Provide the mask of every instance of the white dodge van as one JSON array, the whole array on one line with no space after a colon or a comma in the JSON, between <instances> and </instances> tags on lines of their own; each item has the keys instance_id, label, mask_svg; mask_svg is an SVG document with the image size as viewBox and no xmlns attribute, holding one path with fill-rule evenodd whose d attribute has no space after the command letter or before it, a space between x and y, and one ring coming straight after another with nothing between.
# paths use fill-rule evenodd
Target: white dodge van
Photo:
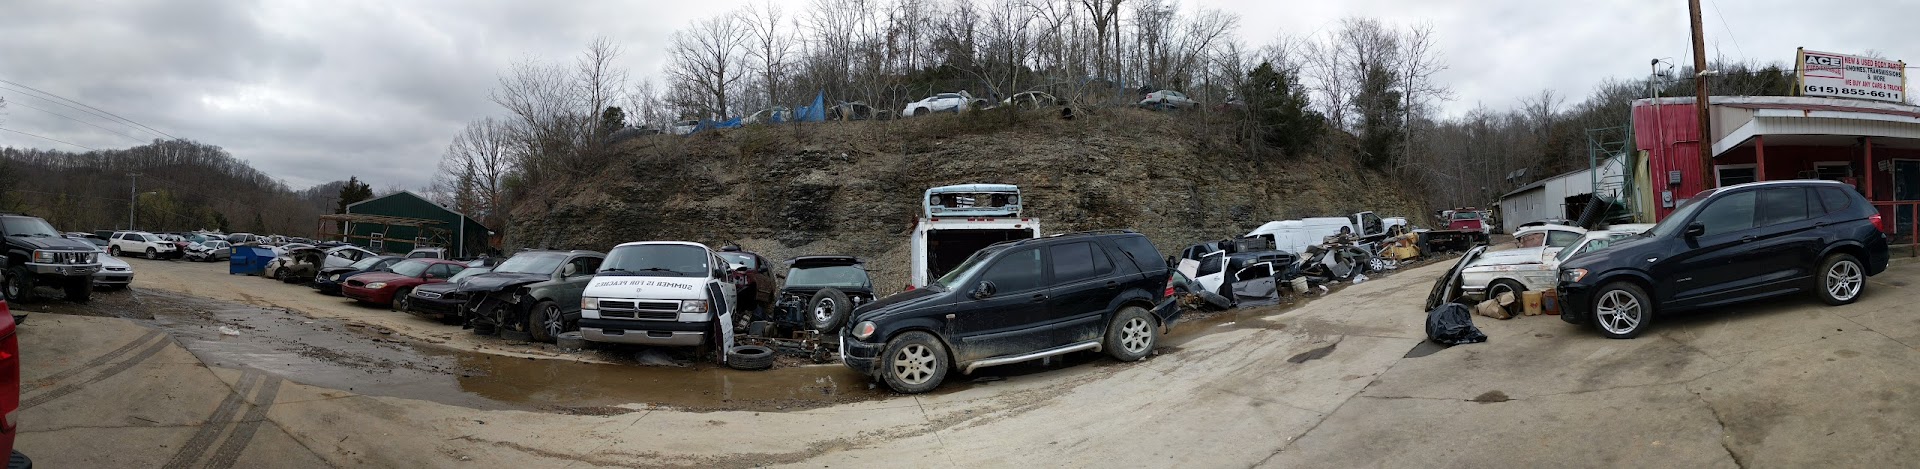
<instances>
[{"instance_id":1,"label":"white dodge van","mask_svg":"<svg viewBox=\"0 0 1920 469\"><path fill-rule=\"evenodd\" d=\"M714 339L723 351L732 344L733 316L736 295L734 285L725 280L729 264L705 245L691 242L653 241L620 244L610 251L583 293L579 329L585 341L665 346L701 346Z\"/></svg>"}]
</instances>

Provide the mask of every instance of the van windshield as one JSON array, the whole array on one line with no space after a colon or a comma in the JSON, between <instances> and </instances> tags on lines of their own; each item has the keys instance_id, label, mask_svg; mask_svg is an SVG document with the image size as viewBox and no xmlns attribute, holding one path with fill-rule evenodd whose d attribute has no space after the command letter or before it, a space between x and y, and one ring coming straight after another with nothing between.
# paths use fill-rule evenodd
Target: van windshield
<instances>
[{"instance_id":1,"label":"van windshield","mask_svg":"<svg viewBox=\"0 0 1920 469\"><path fill-rule=\"evenodd\" d=\"M642 244L615 248L609 252L598 273L603 276L636 275L667 277L703 278L709 275L709 256L706 249L698 246L678 244Z\"/></svg>"}]
</instances>

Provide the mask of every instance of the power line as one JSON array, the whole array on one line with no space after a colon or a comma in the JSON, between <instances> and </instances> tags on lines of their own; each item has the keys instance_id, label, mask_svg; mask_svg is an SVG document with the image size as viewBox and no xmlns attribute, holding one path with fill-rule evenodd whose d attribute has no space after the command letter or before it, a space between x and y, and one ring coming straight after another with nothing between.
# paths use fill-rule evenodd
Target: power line
<instances>
[{"instance_id":1,"label":"power line","mask_svg":"<svg viewBox=\"0 0 1920 469\"><path fill-rule=\"evenodd\" d=\"M36 95L26 91L4 86L0 86L0 90L12 91L22 96L29 97L64 107L102 119L106 121L120 125L125 125L130 129L136 129L135 127L125 124L105 115L84 109L59 101L46 97ZM15 103L19 103L16 99Z\"/></svg>"},{"instance_id":2,"label":"power line","mask_svg":"<svg viewBox=\"0 0 1920 469\"><path fill-rule=\"evenodd\" d=\"M25 104L17 101L10 104L19 105L31 109L41 111L55 116L89 125L113 133L144 143L146 141L125 133L104 127L90 122L84 121L55 112Z\"/></svg>"},{"instance_id":3,"label":"power line","mask_svg":"<svg viewBox=\"0 0 1920 469\"><path fill-rule=\"evenodd\" d=\"M140 123L77 101L54 94L39 90L23 84L2 79L0 79L0 83L5 83L27 89L42 94L53 97L112 116L120 120L142 128L159 135L163 135L172 139L179 140L180 138L159 131Z\"/></svg>"},{"instance_id":4,"label":"power line","mask_svg":"<svg viewBox=\"0 0 1920 469\"><path fill-rule=\"evenodd\" d=\"M1748 56L1741 47L1736 37L1725 19L1721 7L1717 4L1717 0L1712 1L1716 15L1719 18L1723 25L1723 29L1727 31L1729 35L1729 39L1735 44L1737 50L1743 58Z\"/></svg>"},{"instance_id":5,"label":"power line","mask_svg":"<svg viewBox=\"0 0 1920 469\"><path fill-rule=\"evenodd\" d=\"M0 131L5 131L28 136L65 144L93 151L99 151L93 148L65 141L42 136L5 128L0 128Z\"/></svg>"}]
</instances>

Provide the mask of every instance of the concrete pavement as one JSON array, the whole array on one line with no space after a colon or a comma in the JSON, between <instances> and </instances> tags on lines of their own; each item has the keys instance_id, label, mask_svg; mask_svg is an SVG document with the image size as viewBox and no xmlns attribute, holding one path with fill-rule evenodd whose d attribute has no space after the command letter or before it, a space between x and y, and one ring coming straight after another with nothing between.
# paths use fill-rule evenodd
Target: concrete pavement
<instances>
[{"instance_id":1,"label":"concrete pavement","mask_svg":"<svg viewBox=\"0 0 1920 469\"><path fill-rule=\"evenodd\" d=\"M1169 341L1158 356L1130 365L1099 358L918 396L901 396L792 412L695 411L631 404L600 415L488 410L303 385L298 378L242 369L207 368L162 335L127 320L36 315L22 331L28 389L20 448L51 467L250 466L498 467L999 466L1207 467L1614 466L1667 467L1905 465L1920 451L1905 423L1920 415L1913 364L1920 359L1920 319L1912 310L1920 265L1905 261L1873 282L1861 303L1839 308L1799 298L1657 320L1653 330L1636 340L1608 340L1550 316L1475 320L1492 340L1408 357L1424 339L1422 303L1433 279L1449 265L1431 265L1356 285L1290 310L1266 309L1196 324L1208 330Z\"/></svg>"}]
</instances>

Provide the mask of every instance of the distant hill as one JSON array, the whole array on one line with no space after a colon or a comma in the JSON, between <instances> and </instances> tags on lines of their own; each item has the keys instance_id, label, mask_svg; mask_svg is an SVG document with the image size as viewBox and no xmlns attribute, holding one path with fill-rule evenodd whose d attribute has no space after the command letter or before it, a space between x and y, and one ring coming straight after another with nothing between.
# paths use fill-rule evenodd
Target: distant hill
<instances>
[{"instance_id":1,"label":"distant hill","mask_svg":"<svg viewBox=\"0 0 1920 469\"><path fill-rule=\"evenodd\" d=\"M78 153L40 149L0 148L0 210L22 212L44 217L64 231L84 231L127 228L130 191L139 191L135 227L149 231L184 231L201 229L310 236L316 232L318 214L331 211L338 188L337 182L298 192L228 153L219 146L186 140L158 140L132 148Z\"/></svg>"}]
</instances>

